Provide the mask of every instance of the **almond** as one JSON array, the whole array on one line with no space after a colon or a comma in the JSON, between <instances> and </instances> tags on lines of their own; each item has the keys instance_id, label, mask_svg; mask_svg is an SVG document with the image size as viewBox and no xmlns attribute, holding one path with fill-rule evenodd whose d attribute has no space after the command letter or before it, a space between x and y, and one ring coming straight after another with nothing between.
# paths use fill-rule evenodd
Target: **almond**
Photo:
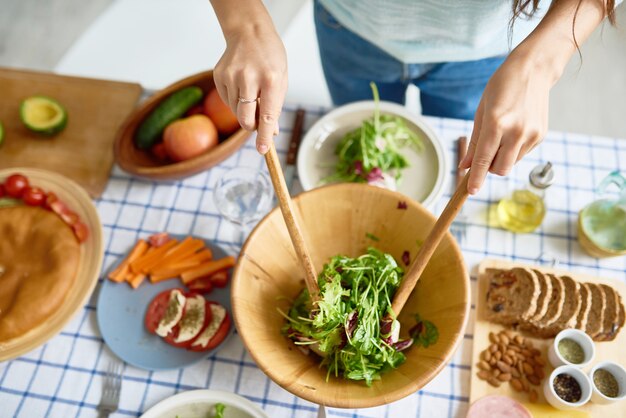
<instances>
[{"instance_id":1,"label":"almond","mask_svg":"<svg viewBox=\"0 0 626 418\"><path fill-rule=\"evenodd\" d=\"M521 375L517 369L518 368L511 368L511 373L513 377L518 378L521 376Z\"/></svg>"},{"instance_id":2,"label":"almond","mask_svg":"<svg viewBox=\"0 0 626 418\"><path fill-rule=\"evenodd\" d=\"M494 377L489 377L491 378L488 378L487 382L491 385L497 388L498 387L499 387L501 383L498 379Z\"/></svg>"},{"instance_id":3,"label":"almond","mask_svg":"<svg viewBox=\"0 0 626 418\"><path fill-rule=\"evenodd\" d=\"M534 373L534 369L529 363L525 362L523 363L523 367L524 373L528 376L533 375Z\"/></svg>"},{"instance_id":4,"label":"almond","mask_svg":"<svg viewBox=\"0 0 626 418\"><path fill-rule=\"evenodd\" d=\"M535 366L534 370L534 374L541 380L543 380L545 377L545 373L543 367L539 366Z\"/></svg>"},{"instance_id":5,"label":"almond","mask_svg":"<svg viewBox=\"0 0 626 418\"><path fill-rule=\"evenodd\" d=\"M502 353L500 351L496 351L494 354L494 356L498 362L499 361L502 359Z\"/></svg>"},{"instance_id":6,"label":"almond","mask_svg":"<svg viewBox=\"0 0 626 418\"><path fill-rule=\"evenodd\" d=\"M506 381L510 381L512 377L510 373L501 373L497 378L501 381L505 382Z\"/></svg>"},{"instance_id":7,"label":"almond","mask_svg":"<svg viewBox=\"0 0 626 418\"><path fill-rule=\"evenodd\" d=\"M500 337L500 341L505 345L508 346L510 342L509 338L504 334L503 333Z\"/></svg>"},{"instance_id":8,"label":"almond","mask_svg":"<svg viewBox=\"0 0 626 418\"><path fill-rule=\"evenodd\" d=\"M529 392L529 401L532 403L536 403L538 399L538 394L536 390L535 389L531 389Z\"/></svg>"},{"instance_id":9,"label":"almond","mask_svg":"<svg viewBox=\"0 0 626 418\"><path fill-rule=\"evenodd\" d=\"M483 360L481 360L477 365L479 369L486 371L490 371L491 369L489 363Z\"/></svg>"},{"instance_id":10,"label":"almond","mask_svg":"<svg viewBox=\"0 0 626 418\"><path fill-rule=\"evenodd\" d=\"M511 380L510 383L514 390L518 392L522 392L523 391L523 387L522 383L519 379L515 378Z\"/></svg>"},{"instance_id":11,"label":"almond","mask_svg":"<svg viewBox=\"0 0 626 418\"><path fill-rule=\"evenodd\" d=\"M496 369L492 371L492 375L497 378L501 373L501 371L500 370L496 368Z\"/></svg>"},{"instance_id":12,"label":"almond","mask_svg":"<svg viewBox=\"0 0 626 418\"><path fill-rule=\"evenodd\" d=\"M529 383L530 383L536 386L540 384L541 382L541 381L538 376L532 375L527 375L526 377Z\"/></svg>"},{"instance_id":13,"label":"almond","mask_svg":"<svg viewBox=\"0 0 626 418\"><path fill-rule=\"evenodd\" d=\"M496 345L495 343L490 345L489 350L492 354L496 352L498 349L497 343Z\"/></svg>"},{"instance_id":14,"label":"almond","mask_svg":"<svg viewBox=\"0 0 626 418\"><path fill-rule=\"evenodd\" d=\"M495 334L492 332L490 332L489 335L489 339L492 343L497 344L499 341L499 339L497 339Z\"/></svg>"},{"instance_id":15,"label":"almond","mask_svg":"<svg viewBox=\"0 0 626 418\"><path fill-rule=\"evenodd\" d=\"M514 365L512 364L514 363L512 358L506 355L504 355L502 359L502 360L510 366Z\"/></svg>"},{"instance_id":16,"label":"almond","mask_svg":"<svg viewBox=\"0 0 626 418\"><path fill-rule=\"evenodd\" d=\"M497 359L494 357L492 357L488 363L492 366L495 366L497 362Z\"/></svg>"},{"instance_id":17,"label":"almond","mask_svg":"<svg viewBox=\"0 0 626 418\"><path fill-rule=\"evenodd\" d=\"M545 360L540 356L535 356L534 359L535 363L540 366L545 366L546 364Z\"/></svg>"},{"instance_id":18,"label":"almond","mask_svg":"<svg viewBox=\"0 0 626 418\"><path fill-rule=\"evenodd\" d=\"M518 345L523 346L525 341L525 340L522 336L518 335L516 335L514 339L514 340Z\"/></svg>"},{"instance_id":19,"label":"almond","mask_svg":"<svg viewBox=\"0 0 626 418\"><path fill-rule=\"evenodd\" d=\"M488 372L484 370L479 370L477 374L478 378L482 380L488 380L490 376L489 372Z\"/></svg>"},{"instance_id":20,"label":"almond","mask_svg":"<svg viewBox=\"0 0 626 418\"><path fill-rule=\"evenodd\" d=\"M497 364L498 369L502 372L505 373L510 373L511 370L509 365L502 361L498 361Z\"/></svg>"}]
</instances>

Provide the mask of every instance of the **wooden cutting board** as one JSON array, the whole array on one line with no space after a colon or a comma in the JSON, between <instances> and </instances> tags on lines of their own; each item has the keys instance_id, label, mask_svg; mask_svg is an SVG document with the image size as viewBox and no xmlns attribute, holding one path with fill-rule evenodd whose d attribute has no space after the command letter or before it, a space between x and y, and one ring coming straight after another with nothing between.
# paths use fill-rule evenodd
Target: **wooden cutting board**
<instances>
[{"instance_id":1,"label":"wooden cutting board","mask_svg":"<svg viewBox=\"0 0 626 418\"><path fill-rule=\"evenodd\" d=\"M0 168L23 167L34 167L54 171L72 179L85 188L92 198L98 198L102 193L108 180L113 161L113 144L116 131L137 102L142 90L139 84L56 75L49 73L0 68L0 119L5 129L4 143L0 147ZM30 131L22 124L19 111L22 100L33 95L44 95L55 99L65 107L68 113L68 124L62 132L52 137L41 136Z\"/></svg>"},{"instance_id":2,"label":"wooden cutting board","mask_svg":"<svg viewBox=\"0 0 626 418\"><path fill-rule=\"evenodd\" d=\"M509 384L502 384L499 388L495 388L476 376L480 353L491 344L489 340L489 332L497 333L506 327L486 321L485 308L485 296L488 287L486 269L509 269L515 267L525 267L559 275L567 275L581 282L605 283L611 286L621 294L622 300L626 300L626 283L594 277L589 275L576 273L540 266L536 266L499 260L484 260L478 267L478 286L476 305L476 317L474 331L471 374L470 403L485 395L494 394L508 396L522 403L528 403L528 394L515 392ZM626 345L626 332L623 328L612 342L595 342L596 350L595 358L588 367L584 368L583 372L587 373L597 363L604 360L612 360L626 367L626 357L623 352ZM590 401L578 410L586 412L593 418L626 418L626 401L617 402L610 405L597 405ZM545 370L547 377L554 369L547 361L547 350L553 339L543 339L531 338L535 347L539 349L547 363ZM548 405L543 394L543 380L540 386L533 386L539 394L539 404ZM536 414L535 418L546 415Z\"/></svg>"}]
</instances>

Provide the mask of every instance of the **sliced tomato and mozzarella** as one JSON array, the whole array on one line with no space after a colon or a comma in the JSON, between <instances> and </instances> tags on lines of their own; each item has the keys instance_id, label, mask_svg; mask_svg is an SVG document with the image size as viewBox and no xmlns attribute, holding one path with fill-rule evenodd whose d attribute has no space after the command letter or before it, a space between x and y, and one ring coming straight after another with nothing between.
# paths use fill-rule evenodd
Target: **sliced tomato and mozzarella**
<instances>
[{"instance_id":1,"label":"sliced tomato and mozzarella","mask_svg":"<svg viewBox=\"0 0 626 418\"><path fill-rule=\"evenodd\" d=\"M150 304L146 313L145 324L148 331L162 337L170 345L195 351L206 351L217 347L226 337L230 328L230 320L226 309L218 303L206 300L203 296L197 293L186 293L181 289L169 289L157 295Z\"/></svg>"},{"instance_id":2,"label":"sliced tomato and mozzarella","mask_svg":"<svg viewBox=\"0 0 626 418\"><path fill-rule=\"evenodd\" d=\"M226 310L223 306L215 302L207 301L207 308L211 310L212 318L210 324L206 327L190 345L190 349L194 351L203 351L210 350L218 346L226 337L230 328L230 319Z\"/></svg>"}]
</instances>

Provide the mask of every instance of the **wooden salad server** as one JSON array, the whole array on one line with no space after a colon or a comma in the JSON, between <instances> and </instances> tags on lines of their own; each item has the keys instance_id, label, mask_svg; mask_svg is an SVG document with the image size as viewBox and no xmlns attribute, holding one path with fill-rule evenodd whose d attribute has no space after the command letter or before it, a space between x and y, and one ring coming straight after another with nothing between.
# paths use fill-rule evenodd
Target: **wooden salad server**
<instances>
[{"instance_id":1,"label":"wooden salad server","mask_svg":"<svg viewBox=\"0 0 626 418\"><path fill-rule=\"evenodd\" d=\"M301 229L294 216L294 209L275 147L273 141L265 155L266 162L271 179L287 229L298 258L304 270L306 287L312 300L315 301L319 299L319 288L316 277L315 269L302 235Z\"/></svg>"},{"instance_id":2,"label":"wooden salad server","mask_svg":"<svg viewBox=\"0 0 626 418\"><path fill-rule=\"evenodd\" d=\"M410 266L393 298L392 305L392 309L397 318L413 290L430 259L453 221L461 209L468 196L468 192L467 187L470 171L468 170L461 182L458 185L454 193L419 250L415 259Z\"/></svg>"}]
</instances>

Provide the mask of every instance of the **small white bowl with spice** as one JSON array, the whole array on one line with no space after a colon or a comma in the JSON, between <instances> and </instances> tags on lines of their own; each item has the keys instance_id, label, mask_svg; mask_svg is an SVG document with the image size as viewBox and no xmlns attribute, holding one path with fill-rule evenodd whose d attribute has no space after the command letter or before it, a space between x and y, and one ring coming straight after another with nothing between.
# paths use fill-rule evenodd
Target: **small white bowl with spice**
<instances>
[{"instance_id":1,"label":"small white bowl with spice","mask_svg":"<svg viewBox=\"0 0 626 418\"><path fill-rule=\"evenodd\" d=\"M555 367L566 365L583 368L590 364L595 356L595 345L592 339L583 331L576 329L565 329L558 333L548 351L548 358L552 366Z\"/></svg>"},{"instance_id":2,"label":"small white bowl with spice","mask_svg":"<svg viewBox=\"0 0 626 418\"><path fill-rule=\"evenodd\" d=\"M626 399L626 369L622 366L614 362L608 361L604 361L595 365L588 374L591 381L592 389L592 394L591 401L597 404L608 404Z\"/></svg>"},{"instance_id":3,"label":"small white bowl with spice","mask_svg":"<svg viewBox=\"0 0 626 418\"><path fill-rule=\"evenodd\" d=\"M555 408L562 410L576 409L584 405L590 400L592 392L591 382L588 376L576 366L564 365L556 368L545 382L543 388L545 397L548 403Z\"/></svg>"}]
</instances>

